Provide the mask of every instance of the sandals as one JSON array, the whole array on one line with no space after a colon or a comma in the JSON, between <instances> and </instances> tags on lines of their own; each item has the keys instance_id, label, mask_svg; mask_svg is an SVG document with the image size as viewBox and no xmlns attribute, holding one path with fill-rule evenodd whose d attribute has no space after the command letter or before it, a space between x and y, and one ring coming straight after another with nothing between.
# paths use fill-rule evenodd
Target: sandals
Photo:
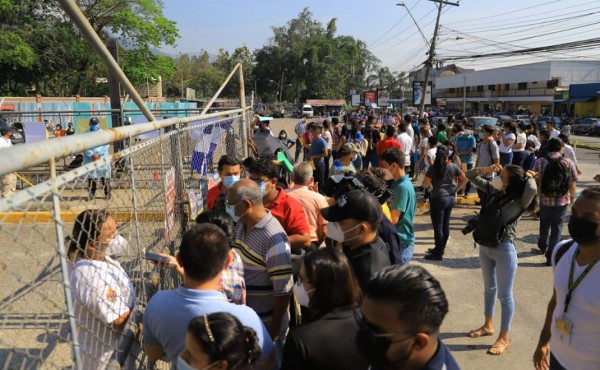
<instances>
[{"instance_id":1,"label":"sandals","mask_svg":"<svg viewBox=\"0 0 600 370\"><path fill-rule=\"evenodd\" d=\"M494 355L500 355L503 353L508 349L509 345L509 340L505 341L501 339L499 339L487 350L487 354Z\"/></svg>"},{"instance_id":2,"label":"sandals","mask_svg":"<svg viewBox=\"0 0 600 370\"><path fill-rule=\"evenodd\" d=\"M467 335L468 337L473 338L478 338L486 336L490 336L494 334L494 332L493 331L489 331L483 327L478 328L480 329L471 330Z\"/></svg>"}]
</instances>

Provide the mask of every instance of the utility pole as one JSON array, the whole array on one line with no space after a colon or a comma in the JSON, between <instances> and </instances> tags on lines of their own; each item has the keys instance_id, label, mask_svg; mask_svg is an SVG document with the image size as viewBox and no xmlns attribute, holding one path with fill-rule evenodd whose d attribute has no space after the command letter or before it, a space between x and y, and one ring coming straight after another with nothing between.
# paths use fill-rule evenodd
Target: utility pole
<instances>
[{"instance_id":1,"label":"utility pole","mask_svg":"<svg viewBox=\"0 0 600 370\"><path fill-rule=\"evenodd\" d=\"M467 75L463 76L463 117L467 116L466 115L466 83Z\"/></svg>"},{"instance_id":2,"label":"utility pole","mask_svg":"<svg viewBox=\"0 0 600 370\"><path fill-rule=\"evenodd\" d=\"M424 91L421 99L420 106L420 114L422 117L424 113L425 99L427 92L429 80L429 76L433 63L435 52L436 41L438 33L439 27L439 23L441 15L442 10L445 5L459 6L459 4L447 1L439 0L429 0L438 4L438 12L435 26L434 30L434 34L431 42L427 61L425 63L425 70Z\"/></svg>"}]
</instances>

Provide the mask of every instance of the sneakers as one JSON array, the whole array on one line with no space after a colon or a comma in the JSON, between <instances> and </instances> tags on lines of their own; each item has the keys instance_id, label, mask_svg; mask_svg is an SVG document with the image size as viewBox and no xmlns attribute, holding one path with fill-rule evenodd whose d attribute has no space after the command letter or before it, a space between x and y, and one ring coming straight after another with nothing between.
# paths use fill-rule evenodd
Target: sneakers
<instances>
[{"instance_id":1,"label":"sneakers","mask_svg":"<svg viewBox=\"0 0 600 370\"><path fill-rule=\"evenodd\" d=\"M423 257L426 260L438 261L442 261L443 259L442 255L437 254L433 253L430 253Z\"/></svg>"}]
</instances>

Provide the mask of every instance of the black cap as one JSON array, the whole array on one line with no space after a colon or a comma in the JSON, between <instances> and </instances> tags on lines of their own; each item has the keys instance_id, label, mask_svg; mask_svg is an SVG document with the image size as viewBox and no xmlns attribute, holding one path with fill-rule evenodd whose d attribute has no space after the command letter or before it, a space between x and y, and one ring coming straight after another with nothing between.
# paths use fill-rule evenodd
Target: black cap
<instances>
[{"instance_id":1,"label":"black cap","mask_svg":"<svg viewBox=\"0 0 600 370\"><path fill-rule=\"evenodd\" d=\"M383 213L380 203L378 201L372 194L365 190L361 189L356 189L350 191L336 199L336 203L332 206L321 210L321 214L327 221L334 222L349 219L354 219L362 221L382 221Z\"/></svg>"},{"instance_id":2,"label":"black cap","mask_svg":"<svg viewBox=\"0 0 600 370\"><path fill-rule=\"evenodd\" d=\"M13 132L13 129L9 126L4 126L0 128L0 136L4 136L5 135L9 132Z\"/></svg>"}]
</instances>

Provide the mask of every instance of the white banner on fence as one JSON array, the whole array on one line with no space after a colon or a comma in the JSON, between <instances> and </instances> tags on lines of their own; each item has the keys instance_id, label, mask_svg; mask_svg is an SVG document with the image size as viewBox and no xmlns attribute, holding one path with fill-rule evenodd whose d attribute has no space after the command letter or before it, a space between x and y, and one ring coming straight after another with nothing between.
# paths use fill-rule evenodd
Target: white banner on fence
<instances>
[{"instance_id":1,"label":"white banner on fence","mask_svg":"<svg viewBox=\"0 0 600 370\"><path fill-rule=\"evenodd\" d=\"M173 166L170 169L166 171L164 180L165 196L166 207L165 228L165 239L169 240L170 236L175 224L176 193L175 190L175 170Z\"/></svg>"}]
</instances>

